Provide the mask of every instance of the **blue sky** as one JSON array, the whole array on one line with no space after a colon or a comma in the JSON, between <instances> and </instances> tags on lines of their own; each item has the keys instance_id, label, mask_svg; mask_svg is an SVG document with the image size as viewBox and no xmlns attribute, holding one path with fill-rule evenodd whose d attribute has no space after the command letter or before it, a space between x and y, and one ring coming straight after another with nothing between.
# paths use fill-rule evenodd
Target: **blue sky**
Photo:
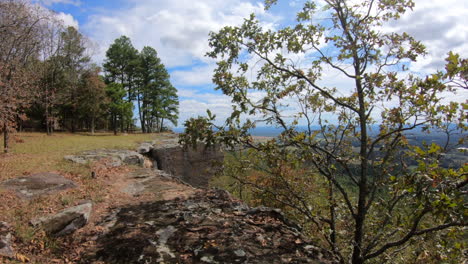
<instances>
[{"instance_id":1,"label":"blue sky","mask_svg":"<svg viewBox=\"0 0 468 264\"><path fill-rule=\"evenodd\" d=\"M144 46L151 46L157 50L159 55L171 74L171 81L179 91L180 103L180 113L179 126L189 117L203 115L209 107L221 120L230 113L230 100L215 90L210 78L216 63L203 55L209 50L207 43L209 32L218 30L225 25L239 25L251 13L255 13L266 28L276 29L290 24L294 21L296 12L302 7L303 0L282 0L269 11L265 13L263 1L237 0L68 0L38 0L43 5L57 12L58 16L64 20L65 24L77 27L94 42L93 60L98 63L102 63L106 49L117 38L122 35L130 37L135 47L140 50ZM410 66L413 71L424 73L432 72L442 67L445 55L450 49L465 56L468 54L468 8L465 0L417 0L414 12L405 14L399 22L390 25L389 30L405 31L422 41L428 48L429 55ZM339 85L346 81L330 72L325 76L332 85ZM464 101L468 96L465 91L460 97Z\"/></svg>"}]
</instances>

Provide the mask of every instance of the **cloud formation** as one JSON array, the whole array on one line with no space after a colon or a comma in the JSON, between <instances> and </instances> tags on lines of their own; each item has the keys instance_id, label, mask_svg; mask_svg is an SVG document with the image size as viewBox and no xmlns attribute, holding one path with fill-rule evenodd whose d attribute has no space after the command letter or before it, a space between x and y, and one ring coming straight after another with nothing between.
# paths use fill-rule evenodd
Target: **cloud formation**
<instances>
[{"instance_id":1,"label":"cloud formation","mask_svg":"<svg viewBox=\"0 0 468 264\"><path fill-rule=\"evenodd\" d=\"M230 99L218 92L213 92L212 75L215 65L213 61L203 55L208 51L208 32L217 31L224 26L241 24L250 13L255 13L265 27L271 29L277 28L280 23L292 19L283 17L286 11L290 14L292 9L297 10L301 8L303 0L294 0L285 5L286 10L276 10L274 14L269 14L264 11L263 0L200 0L195 2L188 0L121 0L125 9L106 8L92 9L93 13L80 24L81 28L95 42L100 44L94 58L98 63L103 61L105 52L111 43L122 34L131 38L136 48L140 49L144 46L154 47L165 65L170 69L172 83L179 89L181 117L181 121L188 117L204 114L207 107L220 116L228 115L230 108ZM451 50L463 54L468 54L468 25L466 21L467 7L461 4L459 0L416 0L416 6L413 12L408 11L400 20L389 24L390 30L397 32L406 31L427 46L428 55L411 64L411 70L425 74L442 69L447 52ZM344 93L349 92L349 82L331 71L324 73L323 83L337 88ZM77 0L42 0L49 5L58 3L84 6ZM58 13L68 25L79 25L69 14ZM305 62L306 58L300 56L294 59ZM319 6L324 6L323 1L319 1Z\"/></svg>"},{"instance_id":2,"label":"cloud formation","mask_svg":"<svg viewBox=\"0 0 468 264\"><path fill-rule=\"evenodd\" d=\"M39 3L41 3L46 6L50 6L56 4L63 4L70 5L79 6L82 4L80 0L38 0Z\"/></svg>"},{"instance_id":3,"label":"cloud formation","mask_svg":"<svg viewBox=\"0 0 468 264\"><path fill-rule=\"evenodd\" d=\"M139 49L146 45L154 47L158 52L163 62L169 67L189 65L196 61L206 62L205 54L208 50L208 33L219 29L224 26L240 24L247 15L254 12L260 15L264 13L263 4L255 4L238 0L227 0L223 1L211 0L201 0L194 3L188 0L180 0L176 1L164 0L157 1L145 0L133 1L130 8L125 10L111 10L91 16L84 28L96 42L101 43L101 57L97 60L102 60L106 49L116 38L122 35L126 35L131 38L135 46Z\"/></svg>"},{"instance_id":4,"label":"cloud formation","mask_svg":"<svg viewBox=\"0 0 468 264\"><path fill-rule=\"evenodd\" d=\"M216 66L213 62L202 66L195 66L188 70L176 70L171 73L171 77L174 85L182 85L186 86L190 85L194 86L211 84L211 80L213 75L214 70Z\"/></svg>"},{"instance_id":5,"label":"cloud formation","mask_svg":"<svg viewBox=\"0 0 468 264\"><path fill-rule=\"evenodd\" d=\"M460 54L468 54L468 25L466 17L468 13L468 5L461 4L461 1L453 0L440 1L438 0L416 0L413 12L408 12L399 20L394 22L390 25L392 30L399 32L406 32L413 36L416 40L419 40L426 46L428 54L423 58L419 58L417 62L412 64L411 71L423 73L432 73L438 70L442 70L445 63L444 59L449 51L453 51Z\"/></svg>"},{"instance_id":6,"label":"cloud formation","mask_svg":"<svg viewBox=\"0 0 468 264\"><path fill-rule=\"evenodd\" d=\"M69 27L69 26L73 27L77 29L79 29L79 24L77 20L70 14L62 13L64 12L60 12L56 14L57 18L61 20L63 22L64 26Z\"/></svg>"}]
</instances>

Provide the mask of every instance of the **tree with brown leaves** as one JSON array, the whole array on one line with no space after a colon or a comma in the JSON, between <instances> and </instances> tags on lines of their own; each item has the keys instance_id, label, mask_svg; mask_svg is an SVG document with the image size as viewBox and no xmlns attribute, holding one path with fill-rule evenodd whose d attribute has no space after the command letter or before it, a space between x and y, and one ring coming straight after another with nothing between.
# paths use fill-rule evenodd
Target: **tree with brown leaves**
<instances>
[{"instance_id":1,"label":"tree with brown leaves","mask_svg":"<svg viewBox=\"0 0 468 264\"><path fill-rule=\"evenodd\" d=\"M8 152L9 133L15 130L17 120L25 118L23 111L29 104L33 96L31 90L36 77L34 71L31 70L30 63L37 58L42 43L43 31L43 22L49 18L50 13L46 12L41 8L24 1L0 1L0 33L2 37L0 44L0 126L3 131L4 137L4 153Z\"/></svg>"}]
</instances>

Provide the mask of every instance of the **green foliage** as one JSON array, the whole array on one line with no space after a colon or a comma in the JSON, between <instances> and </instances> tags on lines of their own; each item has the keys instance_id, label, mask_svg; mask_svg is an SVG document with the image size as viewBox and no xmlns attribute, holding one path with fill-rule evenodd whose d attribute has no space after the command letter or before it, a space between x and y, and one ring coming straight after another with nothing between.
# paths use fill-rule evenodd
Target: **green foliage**
<instances>
[{"instance_id":1,"label":"green foliage","mask_svg":"<svg viewBox=\"0 0 468 264\"><path fill-rule=\"evenodd\" d=\"M160 132L163 128L164 120L168 120L177 126L178 112L178 98L176 89L170 82L170 77L165 67L157 56L157 52L153 48L144 46L139 56L140 59L138 69L139 82L138 101L139 106L141 100L140 119L143 132L150 132L156 126Z\"/></svg>"},{"instance_id":2,"label":"green foliage","mask_svg":"<svg viewBox=\"0 0 468 264\"><path fill-rule=\"evenodd\" d=\"M130 39L125 36L121 36L114 41L106 52L106 59L103 65L104 70L106 73L106 82L109 83L114 82L119 83L127 90L128 94L128 100L132 99L131 80L132 75L134 75L134 66L137 62L138 56L138 52L133 46Z\"/></svg>"},{"instance_id":3,"label":"green foliage","mask_svg":"<svg viewBox=\"0 0 468 264\"><path fill-rule=\"evenodd\" d=\"M213 79L219 90L232 99L233 111L223 127L213 133L213 117L193 119L186 122L186 134L181 137L181 143L195 145L197 141L237 143L243 148L250 148L258 159L244 158L231 172L245 172L253 169L260 174L253 178L236 176L241 184L251 186L256 193L290 210L295 215L310 223L323 245L327 246L345 262L355 263L395 261L404 262L423 253L412 247L434 232L446 236L448 230L462 230L466 225L466 168L445 168L440 166L443 155L459 146L466 137L466 106L454 102L444 103L439 94L455 92L453 81L466 80L464 66L466 61L453 54L449 55L446 73L436 73L423 78L406 73L406 63L414 61L426 52L424 46L406 33L382 32L378 29L384 24L399 17L415 5L411 0L353 2L341 0L329 0L323 9L318 10L313 2L306 2L302 11L297 14L297 24L274 31L263 29L253 14L240 27L225 27L218 32L210 34L210 57L218 61ZM260 121L284 129L279 138L263 143L254 143L248 132ZM448 137L444 145L413 145L406 137L410 131L422 131L426 132L443 132ZM334 72L349 80L346 87L330 87L323 84L322 78L325 70ZM314 19L319 11L331 19L326 22ZM289 58L296 55L305 58L306 63ZM315 193L308 187L309 181L317 185ZM307 124L304 132L297 129L298 124ZM458 143L450 140L456 134L460 135ZM267 1L268 8L277 1ZM435 245L442 247L440 241L433 241ZM408 163L418 165L409 168Z\"/></svg>"},{"instance_id":4,"label":"green foliage","mask_svg":"<svg viewBox=\"0 0 468 264\"><path fill-rule=\"evenodd\" d=\"M134 48L129 37L122 36L116 39L106 52L106 60L104 64L104 68L106 73L106 81L108 84L113 83L118 83L127 91L126 100L131 103L136 100L142 132L151 132L155 129L159 131L163 129L165 119L176 125L178 116L178 100L177 91L172 85L169 80L170 76L158 57L155 49L145 46L140 53ZM132 118L130 116L124 119L127 124Z\"/></svg>"},{"instance_id":5,"label":"green foliage","mask_svg":"<svg viewBox=\"0 0 468 264\"><path fill-rule=\"evenodd\" d=\"M84 36L73 27L69 27L61 33L60 38L63 47L59 51L57 57L62 68L63 72L62 71L63 76L61 85L62 89L60 92L60 99L62 102L60 105L60 114L63 123L70 127L72 132L76 132L77 126L77 121L79 116L78 107L79 96L78 91L80 81L80 77L84 70L86 65L90 61L90 57L85 54L86 50Z\"/></svg>"},{"instance_id":6,"label":"green foliage","mask_svg":"<svg viewBox=\"0 0 468 264\"><path fill-rule=\"evenodd\" d=\"M106 86L106 93L109 99L109 103L108 107L112 122L114 133L115 134L117 133L117 129L119 124L123 125L124 120L131 119L132 115L133 106L131 102L127 102L124 98L126 93L122 86L116 83L111 83Z\"/></svg>"},{"instance_id":7,"label":"green foliage","mask_svg":"<svg viewBox=\"0 0 468 264\"><path fill-rule=\"evenodd\" d=\"M136 67L138 63L138 51L133 46L130 39L125 36L121 36L114 41L106 52L106 58L103 66L105 73L105 79L107 84L118 83L127 93L121 98L125 98L128 103L119 115L121 130L127 129L133 125L133 115L131 111L134 105L130 106L132 101L135 97L135 83ZM116 121L117 117L115 115L111 115L113 120L114 131L116 134ZM121 104L120 102L116 102L116 104ZM130 108L130 112L126 111Z\"/></svg>"},{"instance_id":8,"label":"green foliage","mask_svg":"<svg viewBox=\"0 0 468 264\"><path fill-rule=\"evenodd\" d=\"M107 103L108 98L105 91L106 86L103 80L99 75L100 71L100 67L95 66L90 69L86 71L82 74L80 83L79 88L79 100L78 98L79 105L78 110L82 118L90 122L90 127L91 133L93 133L96 125L96 120L105 115L107 108Z\"/></svg>"},{"instance_id":9,"label":"green foliage","mask_svg":"<svg viewBox=\"0 0 468 264\"><path fill-rule=\"evenodd\" d=\"M218 143L217 140L217 135L215 131L216 128L213 122L216 116L211 114L211 113L208 109L207 113L208 117L199 116L196 118L191 118L185 121L184 124L185 131L179 135L179 143L185 147L185 148L190 147L196 149L199 142L203 142L207 148Z\"/></svg>"}]
</instances>

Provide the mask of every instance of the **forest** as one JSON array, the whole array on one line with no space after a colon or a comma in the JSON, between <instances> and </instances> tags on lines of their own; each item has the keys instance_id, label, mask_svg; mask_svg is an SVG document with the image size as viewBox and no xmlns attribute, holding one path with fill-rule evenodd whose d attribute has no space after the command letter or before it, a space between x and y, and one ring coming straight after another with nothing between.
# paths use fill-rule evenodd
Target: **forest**
<instances>
[{"instance_id":1,"label":"forest","mask_svg":"<svg viewBox=\"0 0 468 264\"><path fill-rule=\"evenodd\" d=\"M138 129L144 133L164 131L170 123L176 125L178 117L178 101L177 90L170 82L168 73L154 48L146 46L140 51L134 48L130 39L125 36L118 37L108 48L104 62L102 66L93 63L91 57L95 48L91 40L73 27L66 27L62 20L58 19L52 10L23 1L0 1L2 43L0 50L0 126L4 136L4 152L8 152L9 134L15 131L44 131L49 135L56 131L69 131L73 133L80 131L110 130L114 132L132 132ZM138 118L134 118L135 110Z\"/></svg>"}]
</instances>

